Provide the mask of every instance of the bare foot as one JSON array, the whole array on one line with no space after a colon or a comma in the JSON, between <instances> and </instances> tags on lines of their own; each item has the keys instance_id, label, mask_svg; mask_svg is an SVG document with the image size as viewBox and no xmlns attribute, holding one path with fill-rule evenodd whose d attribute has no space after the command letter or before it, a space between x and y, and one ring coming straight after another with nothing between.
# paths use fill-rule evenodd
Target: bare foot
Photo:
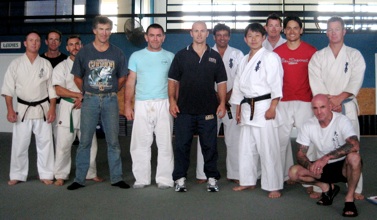
<instances>
[{"instance_id":1,"label":"bare foot","mask_svg":"<svg viewBox=\"0 0 377 220\"><path fill-rule=\"evenodd\" d=\"M269 198L274 198L272 199L277 198L281 197L281 195L280 191L271 191L268 195Z\"/></svg>"},{"instance_id":2,"label":"bare foot","mask_svg":"<svg viewBox=\"0 0 377 220\"><path fill-rule=\"evenodd\" d=\"M207 182L207 180L205 179L197 179L197 181L195 181L199 184L202 184Z\"/></svg>"},{"instance_id":3,"label":"bare foot","mask_svg":"<svg viewBox=\"0 0 377 220\"><path fill-rule=\"evenodd\" d=\"M235 179L229 179L229 178L226 180L233 182L237 184L239 184L239 180Z\"/></svg>"},{"instance_id":4,"label":"bare foot","mask_svg":"<svg viewBox=\"0 0 377 220\"><path fill-rule=\"evenodd\" d=\"M93 180L95 182L102 182L105 180L102 178L97 176L92 179L90 180Z\"/></svg>"},{"instance_id":5,"label":"bare foot","mask_svg":"<svg viewBox=\"0 0 377 220\"><path fill-rule=\"evenodd\" d=\"M315 199L319 199L321 197L321 193L317 192L315 192L313 191L309 196L311 197L309 198Z\"/></svg>"},{"instance_id":6,"label":"bare foot","mask_svg":"<svg viewBox=\"0 0 377 220\"><path fill-rule=\"evenodd\" d=\"M10 180L9 182L8 180L8 185L13 186L11 185L15 185L21 181L18 180Z\"/></svg>"},{"instance_id":7,"label":"bare foot","mask_svg":"<svg viewBox=\"0 0 377 220\"><path fill-rule=\"evenodd\" d=\"M360 194L355 192L354 195L354 199L359 200L363 200L365 198L364 195Z\"/></svg>"},{"instance_id":8,"label":"bare foot","mask_svg":"<svg viewBox=\"0 0 377 220\"><path fill-rule=\"evenodd\" d=\"M286 180L288 181L284 181L289 185L293 185L297 183L296 182L290 179Z\"/></svg>"},{"instance_id":9,"label":"bare foot","mask_svg":"<svg viewBox=\"0 0 377 220\"><path fill-rule=\"evenodd\" d=\"M65 185L64 184L64 180L62 179L57 179L54 184L54 185L59 186Z\"/></svg>"},{"instance_id":10,"label":"bare foot","mask_svg":"<svg viewBox=\"0 0 377 220\"><path fill-rule=\"evenodd\" d=\"M315 199L319 199L321 197L321 193L320 192L316 192L314 191L313 186L309 186L311 187L306 187L306 192L309 194L310 198Z\"/></svg>"},{"instance_id":11,"label":"bare foot","mask_svg":"<svg viewBox=\"0 0 377 220\"><path fill-rule=\"evenodd\" d=\"M41 182L47 185L49 185L53 184L53 181L52 180L44 179L40 179Z\"/></svg>"},{"instance_id":12,"label":"bare foot","mask_svg":"<svg viewBox=\"0 0 377 220\"><path fill-rule=\"evenodd\" d=\"M255 185L251 186L238 186L233 188L234 191L240 191L248 189L255 189Z\"/></svg>"}]
</instances>

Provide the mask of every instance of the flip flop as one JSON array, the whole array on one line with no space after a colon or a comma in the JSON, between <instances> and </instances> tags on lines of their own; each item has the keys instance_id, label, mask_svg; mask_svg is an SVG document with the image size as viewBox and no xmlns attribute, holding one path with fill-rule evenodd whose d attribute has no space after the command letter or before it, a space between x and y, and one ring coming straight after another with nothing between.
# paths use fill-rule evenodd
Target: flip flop
<instances>
[{"instance_id":1,"label":"flip flop","mask_svg":"<svg viewBox=\"0 0 377 220\"><path fill-rule=\"evenodd\" d=\"M342 216L347 217L354 217L358 216L358 212L354 203L355 202L345 202L345 205L343 211ZM346 212L351 212L354 214L346 214Z\"/></svg>"},{"instance_id":2,"label":"flip flop","mask_svg":"<svg viewBox=\"0 0 377 220\"><path fill-rule=\"evenodd\" d=\"M329 185L329 190L326 192L322 192L322 196L320 200L318 201L317 202L318 205L327 206L331 205L333 201L333 200L340 190L340 187L336 185L335 184L333 190L330 183Z\"/></svg>"}]
</instances>

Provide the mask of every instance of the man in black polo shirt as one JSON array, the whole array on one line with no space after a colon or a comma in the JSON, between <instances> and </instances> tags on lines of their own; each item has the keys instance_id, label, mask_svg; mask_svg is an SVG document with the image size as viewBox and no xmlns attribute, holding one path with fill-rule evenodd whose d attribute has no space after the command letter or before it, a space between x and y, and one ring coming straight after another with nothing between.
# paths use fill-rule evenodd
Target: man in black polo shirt
<instances>
[{"instance_id":1,"label":"man in black polo shirt","mask_svg":"<svg viewBox=\"0 0 377 220\"><path fill-rule=\"evenodd\" d=\"M217 192L219 189L217 185L217 180L221 177L217 168L218 151L217 153L217 121L216 114L221 118L225 116L226 110L225 104L226 92L226 82L227 78L226 71L221 56L205 43L209 33L206 25L203 21L198 21L193 24L190 34L193 39L193 43L177 53L171 65L169 73L168 91L170 106L170 112L175 119L175 165L173 173L173 178L176 184L175 191L180 192L186 192L185 182L189 165L190 150L194 132L198 132L205 164L204 171L208 179L207 190L211 192ZM217 96L214 86L215 82L217 86Z\"/></svg>"}]
</instances>

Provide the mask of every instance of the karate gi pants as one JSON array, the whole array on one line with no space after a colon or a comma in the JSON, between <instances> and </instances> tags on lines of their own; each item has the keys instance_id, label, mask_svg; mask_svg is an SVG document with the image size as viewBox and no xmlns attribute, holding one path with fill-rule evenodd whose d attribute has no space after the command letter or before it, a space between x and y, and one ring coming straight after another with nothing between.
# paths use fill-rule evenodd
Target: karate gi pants
<instances>
[{"instance_id":1,"label":"karate gi pants","mask_svg":"<svg viewBox=\"0 0 377 220\"><path fill-rule=\"evenodd\" d=\"M174 166L174 158L172 144L173 119L169 112L169 103L168 99L161 99L159 100L135 101L135 110L131 141L130 151L132 159L132 170L136 180L135 185L151 185L151 146L153 142L153 134L155 134L158 151L157 158L156 178L156 183L174 187L174 182L172 178L172 174Z\"/></svg>"},{"instance_id":2,"label":"karate gi pants","mask_svg":"<svg viewBox=\"0 0 377 220\"><path fill-rule=\"evenodd\" d=\"M42 119L25 119L22 123L20 119L13 125L12 146L11 156L10 175L10 180L26 181L27 179L29 166L28 151L31 139L32 132L34 133L35 137L37 152L37 167L40 180L41 179L53 180L54 158L53 140L52 133L52 129L51 124L47 123Z\"/></svg>"},{"instance_id":3,"label":"karate gi pants","mask_svg":"<svg viewBox=\"0 0 377 220\"><path fill-rule=\"evenodd\" d=\"M291 140L290 136L294 125L298 129L309 119L313 116L313 114L311 106L311 102L295 101L280 101L277 107L281 117L282 124L278 128L281 157L283 172L284 181L289 180L289 168L294 165L292 149Z\"/></svg>"},{"instance_id":4,"label":"karate gi pants","mask_svg":"<svg viewBox=\"0 0 377 220\"><path fill-rule=\"evenodd\" d=\"M258 165L258 158L260 158L261 170L261 189L268 191L275 191L283 188L283 172L280 154L280 147L278 137L278 129L273 126L273 120L267 120L264 127L257 127L249 125L242 125L240 130L239 151L239 156L240 186L255 186L259 175L257 171Z\"/></svg>"},{"instance_id":5,"label":"karate gi pants","mask_svg":"<svg viewBox=\"0 0 377 220\"><path fill-rule=\"evenodd\" d=\"M73 133L70 132L70 128L60 126L55 127L56 133L56 141L55 145L56 150L54 171L55 179L61 179L68 180L71 168L71 151L72 145L77 135L80 141L80 130L74 129ZM85 179L92 179L97 177L96 162L96 158L98 146L97 141L96 135L93 136L92 145L90 151L90 164L88 172Z\"/></svg>"}]
</instances>

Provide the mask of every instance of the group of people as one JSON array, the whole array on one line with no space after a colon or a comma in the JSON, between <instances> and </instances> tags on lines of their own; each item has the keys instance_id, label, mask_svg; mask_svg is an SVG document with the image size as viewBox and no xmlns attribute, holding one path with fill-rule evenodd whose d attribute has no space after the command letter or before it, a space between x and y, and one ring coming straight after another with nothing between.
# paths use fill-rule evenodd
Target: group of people
<instances>
[{"instance_id":1,"label":"group of people","mask_svg":"<svg viewBox=\"0 0 377 220\"><path fill-rule=\"evenodd\" d=\"M342 18L333 17L328 20L327 35L329 39L329 46L320 50L301 40L303 29L302 22L298 16L289 16L283 20L274 13L267 18L265 27L258 23L252 23L245 28L244 40L250 50L245 56L241 51L229 45L231 33L230 28L223 24L217 24L212 31L215 44L212 48L207 43L209 32L205 22L199 21L194 23L190 32L193 42L175 54L161 48L165 38L164 29L158 24L150 24L144 36L148 46L132 54L127 64L126 58L121 50L109 42L113 22L106 17L98 16L93 21L94 42L83 47L79 35L68 36L66 46L69 56L54 67L38 54L41 39L37 31L27 34L24 44L26 48L25 54L11 63L6 73L1 93L5 98L8 111L8 121L14 123L11 166L9 186L26 180L28 169L27 153L31 132L35 133L38 156L38 170L41 181L50 184L63 185L68 178L71 165L70 151L72 143L77 135L80 140L76 158L76 178L67 188L73 190L85 187L85 180L103 181L96 173L95 159L97 150L95 131L99 119L102 123L107 143L111 185L122 188L130 188L122 179L122 166L118 136L119 128L117 92L125 83L125 117L133 122L130 150L135 181L132 188L143 188L151 184L151 146L155 136L158 149L156 175L155 180L159 189L173 188L178 192L187 192L186 181L190 160L190 151L194 134L198 134L197 177L199 183L207 182L206 188L210 193L219 191L218 181L220 176L217 166L218 155L217 138L221 122L224 127L224 138L227 149L226 167L227 179L238 184L233 190L238 191L255 188L257 180L261 178L261 188L267 191L270 198L280 198L285 180L289 185L298 182L304 184L312 198L319 198L318 205L330 205L340 189L336 182L347 182L348 191L345 200L344 216L358 216L354 199L362 199L361 159L359 153L358 110L356 96L362 84L365 68L365 62L360 52L344 44L345 27ZM297 165L294 165L290 137L293 126L298 130ZM46 43L60 44L61 34L56 31L46 38ZM51 124L56 120L55 145L55 161ZM16 94L18 102L17 110L13 109L12 98ZM45 52L44 56L56 58L61 54ZM56 97L61 97L60 106L56 107ZM280 36L283 29L286 39Z\"/></svg>"},{"instance_id":2,"label":"group of people","mask_svg":"<svg viewBox=\"0 0 377 220\"><path fill-rule=\"evenodd\" d=\"M77 135L80 141L76 156L76 179L67 189L73 190L84 186L87 179L99 182L104 180L97 176L95 160L97 150L96 127L100 119L106 136L110 174L110 181L113 186L124 188L129 188L128 184L123 181L119 141L118 137L119 129L119 113L117 94L119 88L123 86L128 72L126 57L120 49L109 43L113 22L107 17L97 16L93 22L93 32L95 36L94 42L83 47L80 36L72 35L67 38L66 45L69 56L64 55L58 50L61 43L61 33L56 30L50 31L47 35L45 42L48 48L47 52L40 55L38 53L41 46L41 37L38 32L32 31L27 34L24 43L26 51L22 56L12 61L6 71L1 92L6 101L8 122L14 123L13 129L10 176L9 185L14 185L20 182L26 181L28 173L28 149L31 139L32 131L35 136L37 151L37 166L40 180L46 184L52 184L55 178L55 185L63 185L65 180L69 178L71 167L71 147ZM17 97L17 109L13 105L13 96ZM61 103L57 105L57 97L61 98ZM56 124L52 125L55 120Z\"/></svg>"}]
</instances>

